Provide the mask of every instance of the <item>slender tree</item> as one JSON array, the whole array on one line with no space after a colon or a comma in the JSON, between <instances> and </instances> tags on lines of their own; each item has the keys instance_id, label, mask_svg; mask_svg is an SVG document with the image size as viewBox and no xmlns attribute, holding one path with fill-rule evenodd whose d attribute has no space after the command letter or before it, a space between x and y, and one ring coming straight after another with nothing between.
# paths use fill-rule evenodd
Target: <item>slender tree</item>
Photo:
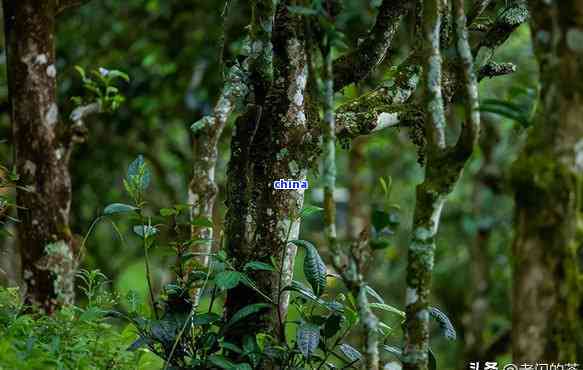
<instances>
[{"instance_id":1,"label":"slender tree","mask_svg":"<svg viewBox=\"0 0 583 370\"><path fill-rule=\"evenodd\" d=\"M442 59L440 50L441 18L446 8L443 0L424 1L423 16L423 40L425 60L423 78L425 90L425 130L427 138L425 176L423 183L417 186L412 238L408 254L407 273L405 343L403 357L404 370L428 369L429 333L429 297L437 233L443 207L448 195L453 189L463 170L464 165L471 154L478 138L479 126L477 83L467 31L463 0L454 0L453 5L455 22L456 44L459 58L465 97L466 117L458 140L454 146L446 146L444 102L442 87Z\"/></svg>"},{"instance_id":2,"label":"slender tree","mask_svg":"<svg viewBox=\"0 0 583 370\"><path fill-rule=\"evenodd\" d=\"M533 363L537 361L577 362L583 358L581 316L582 303L581 272L580 268L582 195L583 163L583 84L581 78L583 71L583 44L580 37L583 33L583 2L571 0L558 2L530 1L532 38L540 72L540 102L525 148L513 166L512 181L515 192L515 225L513 285L513 321L512 336L514 361Z\"/></svg>"},{"instance_id":3,"label":"slender tree","mask_svg":"<svg viewBox=\"0 0 583 370\"><path fill-rule=\"evenodd\" d=\"M23 281L29 302L36 304L50 314L62 304L72 303L74 296L73 282L76 265L76 251L74 238L69 226L69 214L71 199L71 179L68 169L68 164L77 126L63 124L59 117L59 110L56 99L55 26L57 14L71 7L79 5L84 1L22 0L20 1L3 1L7 59L8 85L16 166L20 181L17 192L18 216L18 236L23 272ZM83 116L95 111L94 107L77 112L77 123L82 122Z\"/></svg>"}]
</instances>

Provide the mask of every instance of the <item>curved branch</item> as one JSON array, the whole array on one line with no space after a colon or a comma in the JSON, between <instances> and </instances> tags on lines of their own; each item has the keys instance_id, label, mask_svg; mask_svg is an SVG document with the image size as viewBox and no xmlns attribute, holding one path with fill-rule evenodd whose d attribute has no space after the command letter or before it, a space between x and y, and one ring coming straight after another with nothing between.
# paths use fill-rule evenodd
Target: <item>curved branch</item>
<instances>
[{"instance_id":1,"label":"curved branch","mask_svg":"<svg viewBox=\"0 0 583 370\"><path fill-rule=\"evenodd\" d=\"M57 7L56 12L57 15L70 8L77 7L81 6L91 1L92 0L59 0L58 3Z\"/></svg>"},{"instance_id":2,"label":"curved branch","mask_svg":"<svg viewBox=\"0 0 583 370\"><path fill-rule=\"evenodd\" d=\"M335 60L333 67L334 73L334 89L337 91L350 84L358 82L364 78L378 65L383 61L398 29L402 17L406 14L409 9L410 1L406 0L390 1L392 0L384 0L380 7L375 24L364 41L359 46L356 50Z\"/></svg>"}]
</instances>

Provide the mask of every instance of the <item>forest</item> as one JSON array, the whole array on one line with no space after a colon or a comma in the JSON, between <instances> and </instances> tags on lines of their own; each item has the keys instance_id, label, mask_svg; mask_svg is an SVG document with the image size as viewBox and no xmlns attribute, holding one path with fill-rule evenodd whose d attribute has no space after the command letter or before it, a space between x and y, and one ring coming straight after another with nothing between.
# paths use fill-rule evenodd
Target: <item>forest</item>
<instances>
[{"instance_id":1,"label":"forest","mask_svg":"<svg viewBox=\"0 0 583 370\"><path fill-rule=\"evenodd\" d=\"M574 370L583 364L583 0L1 0L0 43L0 370L51 369L181 369L550 370Z\"/></svg>"}]
</instances>

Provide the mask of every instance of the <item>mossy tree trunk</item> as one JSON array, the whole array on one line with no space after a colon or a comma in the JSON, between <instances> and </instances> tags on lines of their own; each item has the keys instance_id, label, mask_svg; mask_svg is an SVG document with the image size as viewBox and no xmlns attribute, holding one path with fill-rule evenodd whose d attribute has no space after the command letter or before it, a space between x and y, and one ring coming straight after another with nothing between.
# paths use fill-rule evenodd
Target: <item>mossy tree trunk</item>
<instances>
[{"instance_id":1,"label":"mossy tree trunk","mask_svg":"<svg viewBox=\"0 0 583 370\"><path fill-rule=\"evenodd\" d=\"M537 361L576 362L583 359L581 318L582 300L581 274L578 256L582 247L581 228L583 161L583 59L583 2L571 0L562 2L530 1L533 45L540 69L541 93L539 107L526 146L512 168L512 180L516 200L515 225L513 287L513 361L533 363Z\"/></svg>"},{"instance_id":2,"label":"mossy tree trunk","mask_svg":"<svg viewBox=\"0 0 583 370\"><path fill-rule=\"evenodd\" d=\"M263 271L251 274L259 289L274 303L279 300L280 305L259 315L253 324L246 325L243 332L234 331L229 335L236 341L240 341L244 335L256 333L260 331L280 333L280 320L284 320L287 306L285 299L280 300L279 292L291 279L295 249L287 240L297 238L299 231L298 216L303 204L303 190L278 190L273 187L273 181L281 179L305 180L308 166L318 145L318 115L309 109L310 98L308 90L308 54L304 31L304 23L299 15L288 12L288 2L281 2L278 6L274 21L273 10L268 5L272 1L257 1L254 14L263 30L271 30L264 24L273 24L273 34L264 35L254 46L264 48L264 58L258 58L251 66L251 79L255 102L248 106L247 112L237 119L235 133L232 140L227 185L226 246L228 254L238 269L253 260L271 263L272 256L279 262L284 276L280 278L278 273ZM266 297L246 286L240 285L227 293L226 313L229 318L240 309L250 304L267 301Z\"/></svg>"},{"instance_id":3,"label":"mossy tree trunk","mask_svg":"<svg viewBox=\"0 0 583 370\"><path fill-rule=\"evenodd\" d=\"M71 142L69 133L60 123L56 95L55 40L55 24L57 14L69 7L79 5L82 1L31 0L3 1L6 44L8 85L12 124L13 142L15 149L16 170L20 177L17 193L18 215L18 239L22 263L23 279L28 301L50 313L63 304L72 303L74 298L73 282L75 269L75 257L73 237L69 227L69 214L71 199L71 180L68 168Z\"/></svg>"},{"instance_id":4,"label":"mossy tree trunk","mask_svg":"<svg viewBox=\"0 0 583 370\"><path fill-rule=\"evenodd\" d=\"M312 60L312 54L319 40L312 20L289 11L289 5L305 5L304 1L279 1L274 18L271 0L257 0L252 3L254 7L251 29L252 51L259 49L265 51L250 64L249 80L252 99L245 112L236 121L231 147L231 158L228 167L225 238L228 255L239 269L248 261L257 260L269 263L273 257L281 268L277 273L257 272L252 276L265 296L243 285L229 291L226 304L227 318L249 304L268 301L274 302L274 308L264 312L255 319L256 324L246 326L244 331L231 333L231 340L240 341L244 335L252 335L260 331L274 332L276 337L282 337L282 323L287 312L288 293L279 293L291 280L296 249L288 240L297 238L299 231L299 215L303 202L303 190L275 190L272 185L275 180L283 179L304 180L309 167L316 163L322 133L317 102L317 70ZM367 37L369 47L355 50L349 57L334 61L334 70L344 71L342 75L334 75L334 91L363 78L384 58L398 22L407 9L403 0L395 9L390 7L390 1L385 0L379 11L377 21ZM370 53L372 47L376 52Z\"/></svg>"},{"instance_id":5,"label":"mossy tree trunk","mask_svg":"<svg viewBox=\"0 0 583 370\"><path fill-rule=\"evenodd\" d=\"M474 72L473 61L468 40L463 0L455 0L453 4L456 34L456 44L460 62L461 76L460 83L464 88L466 115L459 138L454 146L446 146L444 99L442 80L442 58L440 48L441 18L446 8L443 0L424 1L423 8L423 45L425 60L423 78L425 90L425 130L427 142L426 149L425 180L416 188L416 201L413 222L412 239L409 246L407 267L406 290L405 346L403 353L403 369L408 370L424 370L428 369L429 335L429 299L434 261L434 253L441 214L446 200L462 173L465 164L478 140L480 120L478 109L477 78Z\"/></svg>"}]
</instances>

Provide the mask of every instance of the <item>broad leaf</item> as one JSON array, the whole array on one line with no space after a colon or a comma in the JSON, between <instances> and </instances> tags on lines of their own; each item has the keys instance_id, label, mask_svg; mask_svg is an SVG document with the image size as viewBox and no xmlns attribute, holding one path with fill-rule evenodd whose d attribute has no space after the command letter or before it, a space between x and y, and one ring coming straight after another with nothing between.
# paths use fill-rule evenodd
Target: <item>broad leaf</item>
<instances>
[{"instance_id":1,"label":"broad leaf","mask_svg":"<svg viewBox=\"0 0 583 370\"><path fill-rule=\"evenodd\" d=\"M335 314L331 314L327 319L324 325L323 332L323 336L327 338L333 337L336 333L338 333L341 327L342 317L341 315Z\"/></svg>"},{"instance_id":2,"label":"broad leaf","mask_svg":"<svg viewBox=\"0 0 583 370\"><path fill-rule=\"evenodd\" d=\"M263 310L271 307L271 305L266 303L255 303L257 304L252 304L244 307L235 313L227 323L222 329L223 334L226 330L240 321L250 316Z\"/></svg>"},{"instance_id":3,"label":"broad leaf","mask_svg":"<svg viewBox=\"0 0 583 370\"><path fill-rule=\"evenodd\" d=\"M341 344L340 344L339 348L343 355L345 356L352 362L359 360L362 358L362 354L357 350L353 347L348 344L344 343L343 343Z\"/></svg>"},{"instance_id":4,"label":"broad leaf","mask_svg":"<svg viewBox=\"0 0 583 370\"><path fill-rule=\"evenodd\" d=\"M208 325L220 320L221 317L218 314L210 312L212 313L205 313L197 314L192 317L192 325Z\"/></svg>"},{"instance_id":5,"label":"broad leaf","mask_svg":"<svg viewBox=\"0 0 583 370\"><path fill-rule=\"evenodd\" d=\"M127 176L128 182L132 184L136 183L139 189L139 190L143 191L149 186L151 178L151 172L144 160L144 156L140 155L128 166Z\"/></svg>"},{"instance_id":6,"label":"broad leaf","mask_svg":"<svg viewBox=\"0 0 583 370\"><path fill-rule=\"evenodd\" d=\"M326 288L326 283L327 269L315 246L310 242L303 240L293 240L292 243L305 248L304 268L304 272L306 279L310 284L316 296L321 296Z\"/></svg>"},{"instance_id":7,"label":"broad leaf","mask_svg":"<svg viewBox=\"0 0 583 370\"><path fill-rule=\"evenodd\" d=\"M299 327L297 333L297 343L300 351L305 358L310 358L314 354L316 349L317 349L320 337L320 328L314 324L308 323L302 323Z\"/></svg>"},{"instance_id":8,"label":"broad leaf","mask_svg":"<svg viewBox=\"0 0 583 370\"><path fill-rule=\"evenodd\" d=\"M241 279L241 273L234 271L224 271L217 274L214 280L216 285L220 288L226 290L231 289L237 286Z\"/></svg>"},{"instance_id":9,"label":"broad leaf","mask_svg":"<svg viewBox=\"0 0 583 370\"><path fill-rule=\"evenodd\" d=\"M213 224L211 220L205 217L198 217L194 219L191 222L192 225L198 227L207 227L212 228L213 226Z\"/></svg>"},{"instance_id":10,"label":"broad leaf","mask_svg":"<svg viewBox=\"0 0 583 370\"><path fill-rule=\"evenodd\" d=\"M236 364L230 361L225 357L221 355L210 355L208 359L212 364L222 369L227 369L231 370L236 368Z\"/></svg>"}]
</instances>

